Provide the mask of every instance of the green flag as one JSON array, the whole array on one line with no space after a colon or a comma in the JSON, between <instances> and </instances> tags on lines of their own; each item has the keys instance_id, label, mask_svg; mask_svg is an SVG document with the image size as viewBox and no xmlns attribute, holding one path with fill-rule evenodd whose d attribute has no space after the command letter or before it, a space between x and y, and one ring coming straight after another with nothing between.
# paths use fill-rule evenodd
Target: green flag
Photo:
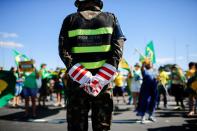
<instances>
[{"instance_id":1,"label":"green flag","mask_svg":"<svg viewBox=\"0 0 197 131\"><path fill-rule=\"evenodd\" d=\"M19 66L19 62L22 61L28 61L29 59L26 55L22 54L15 50L13 50L13 53L15 58L15 62L17 66Z\"/></svg>"},{"instance_id":2,"label":"green flag","mask_svg":"<svg viewBox=\"0 0 197 131\"><path fill-rule=\"evenodd\" d=\"M150 41L147 45L145 51L145 55L147 58L151 58L150 59L153 64L156 63L156 59L154 47L153 41Z\"/></svg>"},{"instance_id":3,"label":"green flag","mask_svg":"<svg viewBox=\"0 0 197 131\"><path fill-rule=\"evenodd\" d=\"M12 73L8 71L0 71L0 108L5 106L6 104L7 106L8 101L13 98L15 90L16 80L16 78L13 73Z\"/></svg>"}]
</instances>

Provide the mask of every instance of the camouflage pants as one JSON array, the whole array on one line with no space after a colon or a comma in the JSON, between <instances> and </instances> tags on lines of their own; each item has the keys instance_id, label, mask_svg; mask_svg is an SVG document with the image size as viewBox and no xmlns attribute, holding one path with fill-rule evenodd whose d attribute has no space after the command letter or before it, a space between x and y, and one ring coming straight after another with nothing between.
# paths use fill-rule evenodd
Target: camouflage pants
<instances>
[{"instance_id":1,"label":"camouflage pants","mask_svg":"<svg viewBox=\"0 0 197 131\"><path fill-rule=\"evenodd\" d=\"M93 131L106 131L110 130L112 116L113 106L113 102L111 92L107 90L104 92L103 92L98 96L97 97L93 97L87 94L83 89L79 89L79 87L72 87L75 85L70 85L73 86L68 88L72 88L69 92L67 104L67 117L68 127L68 131L88 131L88 114L91 109L92 112L91 117L92 121L92 125Z\"/></svg>"}]
</instances>

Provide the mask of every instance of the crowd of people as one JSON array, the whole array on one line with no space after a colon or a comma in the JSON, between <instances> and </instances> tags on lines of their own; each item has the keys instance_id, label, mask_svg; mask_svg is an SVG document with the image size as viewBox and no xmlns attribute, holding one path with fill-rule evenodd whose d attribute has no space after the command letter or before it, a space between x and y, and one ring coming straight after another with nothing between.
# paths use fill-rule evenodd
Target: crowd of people
<instances>
[{"instance_id":1,"label":"crowd of people","mask_svg":"<svg viewBox=\"0 0 197 131\"><path fill-rule=\"evenodd\" d=\"M155 109L161 109L160 105L161 97L163 98L163 107L164 109L168 108L168 104L169 96L174 96L177 108L178 109L185 110L185 106L184 100L188 101L188 108L189 108L187 116L194 116L196 112L196 108L197 88L197 63L191 61L188 66L188 70L184 72L178 65L171 65L170 70L163 67L159 67L158 71L154 69L150 61L149 63L136 63L132 69L125 74L120 69L114 77L114 79L111 84L113 87L113 93L114 97L118 105L121 97L123 98L123 102L128 105L132 104L134 106L134 110L139 117L140 115L143 123L146 119L145 114L148 113L148 119L152 121L156 121L154 115ZM47 107L46 101L53 101L53 105L56 106L65 107L66 101L66 90L67 76L66 69L62 69L58 68L54 71L49 71L46 64L42 64L39 71L35 69L33 72L22 72L13 66L10 70L15 75L16 79L15 96L10 102L14 108L18 106L24 101L25 109L25 117L29 117L30 115L36 119L36 107L48 108ZM32 104L32 113L29 112L30 99ZM125 96L129 96L127 101Z\"/></svg>"},{"instance_id":2,"label":"crowd of people","mask_svg":"<svg viewBox=\"0 0 197 131\"><path fill-rule=\"evenodd\" d=\"M124 78L119 72L114 81L115 85L114 92L114 96L122 96L125 103L125 92L130 96L127 104L131 104L131 97L132 99L132 103L134 106L134 111L136 111L138 116L141 116L142 123L146 121L145 113L148 113L149 116L148 119L154 122L155 120L154 113L156 109L161 109L160 104L161 98L163 98L163 108L166 109L168 108L168 100L174 97L176 104L176 109L181 110L186 110L186 103L189 108L187 115L189 117L195 115L196 111L197 101L196 103L197 93L197 78L196 73L197 75L196 67L197 69L197 63L193 62L189 63L187 71L183 71L177 64L172 65L168 67L161 66L158 70L154 70L152 62L145 62L140 65L139 63L135 64L133 69L128 73L128 77ZM121 79L127 82L127 88L127 90L122 82L116 82ZM129 87L130 91L127 91ZM116 101L119 102L119 100Z\"/></svg>"},{"instance_id":3,"label":"crowd of people","mask_svg":"<svg viewBox=\"0 0 197 131\"><path fill-rule=\"evenodd\" d=\"M75 5L78 11L69 15L64 19L59 36L59 55L67 70L58 68L54 71L48 70L46 64L41 64L39 71L33 66L31 71L27 71L21 70L20 65L18 68L12 67L10 70L16 78L14 98L10 102L13 108L21 105L25 107L24 118L37 118L37 108L47 109L50 103L57 107L67 108L67 122L69 131L88 131L88 126L89 112L91 109L92 127L94 131L105 131L110 130L112 121L113 103L113 96L117 102L116 107L120 102L122 96L123 103L133 106L137 116L141 116L141 122L144 123L148 120L156 123L155 110L161 108L160 102L163 97L163 108L168 109L168 104L169 96L174 96L178 110L185 110L187 105L184 100L187 100L189 109L186 116L193 116L196 114L197 98L197 62L190 62L188 71L184 72L177 64L173 65L169 68L163 67L156 69L153 67L154 57L154 49L147 45L148 49L145 56L143 56L144 60L140 63L136 63L132 69L121 69L117 67L123 56L123 49L126 39L116 16L112 13L106 12L102 12L103 4L103 0L76 0ZM0 71L4 69L0 67Z\"/></svg>"},{"instance_id":4,"label":"crowd of people","mask_svg":"<svg viewBox=\"0 0 197 131\"><path fill-rule=\"evenodd\" d=\"M65 103L63 98L67 97L63 97L65 93L65 85L66 79L62 79L67 77L65 77L66 73L65 69L58 68L54 71L50 70L47 70L47 65L45 64L41 64L40 69L41 70L37 70L34 66L33 71L27 72L21 71L21 69L19 68L12 67L9 72L12 72L16 78L16 83L14 97L10 102L11 106L14 107L18 107L23 104L24 104L25 108L25 113L24 118L28 118L30 117L35 118L37 117L36 110L37 107L42 108L47 108L46 100L47 101L52 101L54 106L65 107ZM32 108L32 112L29 111L30 107L30 100L31 102ZM56 94L56 97L53 96Z\"/></svg>"}]
</instances>

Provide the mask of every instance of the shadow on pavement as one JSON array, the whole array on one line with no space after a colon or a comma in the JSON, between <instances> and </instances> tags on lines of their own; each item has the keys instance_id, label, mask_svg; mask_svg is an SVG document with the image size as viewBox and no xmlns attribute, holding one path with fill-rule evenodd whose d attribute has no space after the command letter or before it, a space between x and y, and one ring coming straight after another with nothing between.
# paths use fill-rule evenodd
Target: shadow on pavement
<instances>
[{"instance_id":1,"label":"shadow on pavement","mask_svg":"<svg viewBox=\"0 0 197 131\"><path fill-rule=\"evenodd\" d=\"M148 131L176 131L174 130L181 131L196 131L197 129L197 116L192 117L188 117L186 116L186 112L184 111L173 111L169 112L170 111L166 112L157 112L159 115L159 117L182 117L183 119L186 118L190 118L185 120L186 123L181 125L182 126L175 126L161 127L152 129L148 129Z\"/></svg>"},{"instance_id":2,"label":"shadow on pavement","mask_svg":"<svg viewBox=\"0 0 197 131\"><path fill-rule=\"evenodd\" d=\"M132 109L128 107L121 108L123 107L119 108L121 107L116 105L115 104L114 109L113 115L119 115L123 113L123 112L130 111Z\"/></svg>"},{"instance_id":3,"label":"shadow on pavement","mask_svg":"<svg viewBox=\"0 0 197 131\"><path fill-rule=\"evenodd\" d=\"M125 120L126 119L122 120L113 120L112 123L119 124L133 124L137 122L139 120L137 119L131 119Z\"/></svg>"},{"instance_id":4,"label":"shadow on pavement","mask_svg":"<svg viewBox=\"0 0 197 131\"><path fill-rule=\"evenodd\" d=\"M55 115L59 113L60 111L61 110L65 108L57 108L53 109L45 108L37 108L37 117L34 119L40 119ZM15 121L24 121L22 122L26 121L27 123L28 119L31 119L31 116L27 117L29 118L24 118L24 113L25 115L24 111L19 111L21 112L16 112L6 115L0 116L1 121L2 120ZM31 109L30 107L30 111L31 113Z\"/></svg>"},{"instance_id":5,"label":"shadow on pavement","mask_svg":"<svg viewBox=\"0 0 197 131\"><path fill-rule=\"evenodd\" d=\"M175 126L163 127L151 129L148 129L148 131L177 131L175 130L180 131L196 131L197 127L197 119L189 121L186 122L188 123L181 125L183 126Z\"/></svg>"},{"instance_id":6,"label":"shadow on pavement","mask_svg":"<svg viewBox=\"0 0 197 131\"><path fill-rule=\"evenodd\" d=\"M167 111L158 111L156 112L156 116L163 117L183 117L187 114L186 113L185 111L178 111L171 110Z\"/></svg>"}]
</instances>

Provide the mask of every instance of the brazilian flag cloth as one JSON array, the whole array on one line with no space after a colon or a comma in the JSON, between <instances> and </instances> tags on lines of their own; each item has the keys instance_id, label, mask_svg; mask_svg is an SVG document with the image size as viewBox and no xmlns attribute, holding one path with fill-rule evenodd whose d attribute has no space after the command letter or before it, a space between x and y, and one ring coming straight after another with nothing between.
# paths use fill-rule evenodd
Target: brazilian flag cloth
<instances>
[{"instance_id":1,"label":"brazilian flag cloth","mask_svg":"<svg viewBox=\"0 0 197 131\"><path fill-rule=\"evenodd\" d=\"M13 98L15 90L16 78L12 72L6 71L0 71L0 108L5 106L6 104L7 106L8 101Z\"/></svg>"},{"instance_id":2,"label":"brazilian flag cloth","mask_svg":"<svg viewBox=\"0 0 197 131\"><path fill-rule=\"evenodd\" d=\"M13 50L13 53L15 58L15 62L17 66L19 66L19 62L24 61L29 61L29 59L26 55L22 54L15 50Z\"/></svg>"},{"instance_id":3,"label":"brazilian flag cloth","mask_svg":"<svg viewBox=\"0 0 197 131\"><path fill-rule=\"evenodd\" d=\"M156 63L156 59L154 47L153 41L150 41L147 45L145 51L145 56L150 59L153 64L154 64Z\"/></svg>"},{"instance_id":4,"label":"brazilian flag cloth","mask_svg":"<svg viewBox=\"0 0 197 131\"><path fill-rule=\"evenodd\" d=\"M154 44L153 41L150 41L146 46L145 51L145 55L143 55L143 54L139 52L140 54L140 55L139 61L142 62L146 60L144 59L149 59L154 65L156 62L156 57L154 48Z\"/></svg>"}]
</instances>

